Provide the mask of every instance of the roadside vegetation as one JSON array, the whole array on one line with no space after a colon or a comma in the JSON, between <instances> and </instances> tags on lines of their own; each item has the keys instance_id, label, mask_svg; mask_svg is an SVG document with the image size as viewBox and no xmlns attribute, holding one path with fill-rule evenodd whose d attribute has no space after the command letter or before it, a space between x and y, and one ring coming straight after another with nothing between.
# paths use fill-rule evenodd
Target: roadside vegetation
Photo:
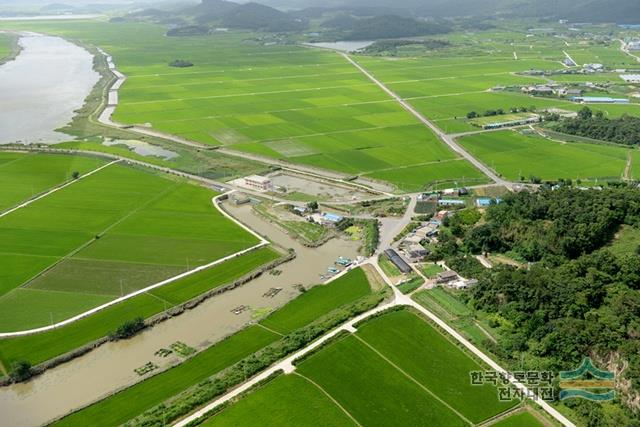
<instances>
[{"instance_id":1,"label":"roadside vegetation","mask_svg":"<svg viewBox=\"0 0 640 427\"><path fill-rule=\"evenodd\" d=\"M104 340L109 334L120 326L124 319L133 319L137 317L148 319L164 311L237 280L262 266L277 259L280 255L268 247L234 259L155 290L132 298L121 304L115 305L88 317L60 328L33 335L0 340L0 357L4 366L9 366L18 361L27 361L34 366L100 340Z\"/></svg>"},{"instance_id":2,"label":"roadside vegetation","mask_svg":"<svg viewBox=\"0 0 640 427\"><path fill-rule=\"evenodd\" d=\"M635 333L638 266L635 237L639 219L637 188L622 185L592 191L563 188L532 193L526 192L505 196L502 203L489 207L483 221L465 232L460 241L447 241L439 253L450 267L464 276L477 278L480 282L468 290L457 292L454 299L443 290L425 292L415 296L418 301L471 336L476 336L476 342L508 366L557 371L578 365L586 353L600 365L612 369L621 369L619 381L625 386L618 388L619 400L603 405L581 400L563 402L563 408L581 423L610 422L617 418L632 423L637 417L632 409L640 376L636 355L640 345ZM492 269L486 269L469 254L484 252L506 253L524 260L529 266L523 269L516 263L494 265ZM483 328L474 332L460 323L465 319ZM490 339L485 332L489 332L495 339Z\"/></svg>"},{"instance_id":3,"label":"roadside vegetation","mask_svg":"<svg viewBox=\"0 0 640 427\"><path fill-rule=\"evenodd\" d=\"M355 269L332 283L313 287L257 324L237 333L188 359L183 363L158 374L142 382L62 419L53 425L68 426L83 426L90 421L94 425L108 426L129 421L129 425L149 425L164 420L168 422L205 403L289 353L302 347L315 338L347 319L378 304L386 294L371 290L362 269ZM142 399L131 397L144 394ZM280 328L276 333L271 328ZM304 309L311 306L310 312ZM177 397L167 402L170 397Z\"/></svg>"},{"instance_id":4,"label":"roadside vegetation","mask_svg":"<svg viewBox=\"0 0 640 427\"><path fill-rule=\"evenodd\" d=\"M295 407L289 407L297 401L296 396L309 396L310 402L322 409L317 416L330 425L347 425L356 424L366 426L406 424L413 424L416 418L431 425L465 425L469 422L477 423L505 411L514 406L517 402L498 402L497 389L490 385L478 387L470 386L469 371L483 369L474 360L418 315L407 309L398 309L367 320L360 324L356 333L342 335L296 364L297 368L293 374L279 376L254 389L241 399L216 411L203 425L222 426L235 422L254 424L276 425L277 421L290 414L303 426L316 426L319 418L309 412L302 413ZM290 387L282 400L277 392L286 384Z\"/></svg>"}]
</instances>

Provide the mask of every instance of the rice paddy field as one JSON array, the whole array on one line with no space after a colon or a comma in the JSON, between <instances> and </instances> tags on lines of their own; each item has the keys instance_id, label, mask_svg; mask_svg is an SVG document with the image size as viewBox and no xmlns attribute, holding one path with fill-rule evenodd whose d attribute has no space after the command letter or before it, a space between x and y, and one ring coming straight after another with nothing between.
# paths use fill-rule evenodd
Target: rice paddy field
<instances>
[{"instance_id":1,"label":"rice paddy field","mask_svg":"<svg viewBox=\"0 0 640 427\"><path fill-rule=\"evenodd\" d=\"M256 238L221 215L212 204L213 192L186 182L167 178L156 173L119 164L110 164L91 175L5 215L0 218L0 330L7 332L42 326L60 321L114 299L257 244ZM16 184L5 203L13 203L63 179L71 166L85 171L101 164L99 160L79 158L75 164L72 156L23 155L19 158L4 162L0 174ZM22 179L29 169L31 178Z\"/></svg>"},{"instance_id":2,"label":"rice paddy field","mask_svg":"<svg viewBox=\"0 0 640 427\"><path fill-rule=\"evenodd\" d=\"M73 173L85 174L105 164L103 160L93 157L40 154L26 154L6 152L0 152L0 182L4 183L0 196L0 212L19 204L32 197L72 180Z\"/></svg>"},{"instance_id":3,"label":"rice paddy field","mask_svg":"<svg viewBox=\"0 0 640 427\"><path fill-rule=\"evenodd\" d=\"M469 371L481 369L478 364L427 322L411 311L401 310L384 314L360 325L357 332L339 338L299 363L294 374L279 377L260 387L235 404L224 409L206 422L206 426L247 425L283 425L281 421L293 417L299 426L316 426L318 422L343 426L415 425L450 426L476 424L512 408L517 402L499 402L496 388L490 385L478 387L470 385ZM300 411L298 401L303 396L315 410ZM320 414L327 414L327 420L319 419Z\"/></svg>"},{"instance_id":4,"label":"rice paddy field","mask_svg":"<svg viewBox=\"0 0 640 427\"><path fill-rule=\"evenodd\" d=\"M526 411L522 411L515 414L509 416L491 425L497 427L542 427L546 425L543 422L530 412Z\"/></svg>"},{"instance_id":5,"label":"rice paddy field","mask_svg":"<svg viewBox=\"0 0 640 427\"><path fill-rule=\"evenodd\" d=\"M621 52L619 42L602 45L590 40L574 37L559 37L543 32L502 30L450 35L446 37L452 45L446 48L398 58L357 56L357 61L449 134L477 130L465 117L471 110L481 114L488 110L502 109L507 112L513 107L559 108L574 111L583 107L566 99L533 97L514 91L491 91L495 87L549 84L549 79L567 83L578 83L607 81L622 82L615 74L558 74L548 77L521 75L528 70L565 70L561 62L565 59L565 50L581 66L586 63L601 63L610 68L622 68L638 62ZM618 116L624 113L640 114L640 104L626 105L601 105L593 106L612 116Z\"/></svg>"},{"instance_id":6,"label":"rice paddy field","mask_svg":"<svg viewBox=\"0 0 640 427\"><path fill-rule=\"evenodd\" d=\"M139 317L148 318L198 296L208 291L232 282L268 263L277 259L280 255L269 247L265 247L217 265L211 268L134 297L122 303L114 305L95 314L59 328L37 334L0 340L0 362L6 367L17 361L25 361L36 365L104 337L117 328L125 321Z\"/></svg>"},{"instance_id":7,"label":"rice paddy field","mask_svg":"<svg viewBox=\"0 0 640 427\"><path fill-rule=\"evenodd\" d=\"M56 33L101 47L113 55L118 67L129 78L120 91L120 103L113 118L123 123L147 125L159 130L205 144L272 159L389 182L402 192L417 191L436 185L473 185L487 182L486 177L443 144L425 127L336 52L291 45L264 45L254 33L221 33L200 37L165 37L163 27L148 24L92 22L30 23L29 28ZM603 45L577 37L554 37L542 30L513 31L507 29L447 35L451 47L396 58L355 56L357 61L447 133L460 133L478 129L466 119L466 113L517 107L554 108L577 111L581 106L565 99L532 97L515 91L491 91L495 86L515 86L546 83L548 79L521 74L528 70L564 70L565 51L579 63L601 62L610 67L622 66L632 60L620 51L618 42ZM596 106L611 116L640 112L638 104ZM168 63L177 58L190 60L195 66L187 68L170 67ZM578 82L593 76L575 75L557 75L561 81ZM615 77L595 75L593 80Z\"/></svg>"},{"instance_id":8,"label":"rice paddy field","mask_svg":"<svg viewBox=\"0 0 640 427\"><path fill-rule=\"evenodd\" d=\"M509 180L517 181L523 178L527 181L531 175L546 180L554 180L562 178L575 180L579 179L586 184L608 179L619 180L623 175L631 152L636 153L628 148L615 146L572 142L566 143L551 140L534 135L525 135L512 131L507 130L467 136L459 140L462 146L487 165ZM632 166L633 177L637 176Z\"/></svg>"},{"instance_id":9,"label":"rice paddy field","mask_svg":"<svg viewBox=\"0 0 640 427\"><path fill-rule=\"evenodd\" d=\"M420 190L433 181L467 180L469 184L487 182L480 173L436 138L434 134L337 53L291 45L266 46L255 41L256 35L245 33L216 34L208 37L165 38L163 27L143 24L112 24L101 22L73 22L62 25L55 23L30 23L28 28L55 33L101 47L114 56L117 66L129 78L120 91L120 102L113 119L126 124L142 124L201 143L269 158L284 160L297 164L388 181L404 190ZM392 171L412 167L412 182L407 186L406 177L396 183ZM185 58L194 63L193 67L180 69L167 65L176 58ZM454 168L440 167L439 163L447 161Z\"/></svg>"},{"instance_id":10,"label":"rice paddy field","mask_svg":"<svg viewBox=\"0 0 640 427\"><path fill-rule=\"evenodd\" d=\"M364 271L360 268L353 270L341 277L325 285L318 285L312 288L288 304L283 308L275 312L260 323L274 331L284 334L289 333L309 323L332 309L355 301L362 297L371 293L371 287Z\"/></svg>"},{"instance_id":11,"label":"rice paddy field","mask_svg":"<svg viewBox=\"0 0 640 427\"><path fill-rule=\"evenodd\" d=\"M201 382L279 339L283 336L309 324L326 314L371 293L371 287L363 271L359 268L353 270L341 278L326 285L317 285L288 303L255 325L250 326L190 358L183 363L166 371L160 373L62 419L53 425L60 426L84 426L88 424L96 426L109 426L122 424L190 387ZM313 397L313 388L306 394L291 396L296 402ZM328 413L320 415L320 421L326 416L328 421L333 417L332 412L341 413L330 407ZM290 384L283 384L286 389Z\"/></svg>"}]
</instances>

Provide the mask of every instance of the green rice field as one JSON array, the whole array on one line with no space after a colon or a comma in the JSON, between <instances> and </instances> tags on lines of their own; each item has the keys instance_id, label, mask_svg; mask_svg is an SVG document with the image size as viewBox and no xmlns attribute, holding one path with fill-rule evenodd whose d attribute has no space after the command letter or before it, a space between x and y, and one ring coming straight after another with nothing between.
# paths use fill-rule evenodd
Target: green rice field
<instances>
[{"instance_id":1,"label":"green rice field","mask_svg":"<svg viewBox=\"0 0 640 427\"><path fill-rule=\"evenodd\" d=\"M0 180L3 184L3 188L0 194L0 213L5 210L21 203L32 197L47 191L72 179L72 174L76 172L83 174L96 169L105 164L104 160L94 157L89 157L62 155L38 154L25 154L9 152L0 152Z\"/></svg>"},{"instance_id":2,"label":"green rice field","mask_svg":"<svg viewBox=\"0 0 640 427\"><path fill-rule=\"evenodd\" d=\"M429 168L431 163L458 159L455 153L436 138L434 134L337 53L289 45L266 46L253 40L255 36L249 33L217 34L213 37L165 37L163 27L139 23L71 22L62 26L57 23L28 23L29 28L59 34L101 47L113 55L119 69L129 77L119 93L120 102L113 119L128 124L142 124L201 143L352 175L361 175L397 184L389 170L421 166L412 171L412 188L420 189L434 180L482 179L476 170L464 160L459 160L454 168ZM188 58L195 65L187 70L168 66L175 57ZM379 171L387 171L383 176L375 176ZM2 24L8 27L21 24Z\"/></svg>"},{"instance_id":3,"label":"green rice field","mask_svg":"<svg viewBox=\"0 0 640 427\"><path fill-rule=\"evenodd\" d=\"M512 408L517 402L499 402L496 388L490 385L477 387L469 384L469 371L482 369L475 361L419 316L407 310L390 312L359 325L357 333L339 338L302 361L292 375L278 377L206 421L206 426L247 425L283 425L282 420L289 414L297 419L296 426L317 426L316 411L300 412L297 407L298 397L303 396L320 412L330 414L328 425L358 425L367 426L390 425L415 425L450 426L476 424Z\"/></svg>"},{"instance_id":4,"label":"green rice field","mask_svg":"<svg viewBox=\"0 0 640 427\"><path fill-rule=\"evenodd\" d=\"M535 416L531 413L527 411L522 411L512 415L511 415L491 425L497 427L542 427L546 425Z\"/></svg>"},{"instance_id":5,"label":"green rice field","mask_svg":"<svg viewBox=\"0 0 640 427\"><path fill-rule=\"evenodd\" d=\"M213 207L211 199L216 194L209 190L140 169L113 164L60 190L0 218L0 330L7 331L26 329L60 321L101 304L256 244L258 239L224 217ZM19 160L4 162L6 169L14 165L16 173L7 172L17 182L25 168L47 162L50 158L58 162L58 168L44 168L40 178L40 188L49 185L64 176L70 165L89 169L101 162L81 159L75 166L71 157L47 156L25 156Z\"/></svg>"},{"instance_id":6,"label":"green rice field","mask_svg":"<svg viewBox=\"0 0 640 427\"><path fill-rule=\"evenodd\" d=\"M65 326L37 334L0 340L0 362L5 366L10 366L14 362L23 360L35 365L80 347L107 335L121 325L124 321L133 319L137 317L148 318L208 291L232 282L281 256L269 247L256 250L175 282L166 285L135 297Z\"/></svg>"},{"instance_id":7,"label":"green rice field","mask_svg":"<svg viewBox=\"0 0 640 427\"><path fill-rule=\"evenodd\" d=\"M315 286L288 304L283 308L276 311L261 322L265 326L274 331L285 334L294 331L333 309L353 302L362 297L372 292L371 288L365 273L360 267L327 284Z\"/></svg>"},{"instance_id":8,"label":"green rice field","mask_svg":"<svg viewBox=\"0 0 640 427\"><path fill-rule=\"evenodd\" d=\"M312 383L304 377L297 375L283 375L273 380L262 388L254 391L240 401L213 418L209 419L203 426L226 426L259 425L265 427L274 427L290 425L312 427L322 427L357 426L335 403Z\"/></svg>"},{"instance_id":9,"label":"green rice field","mask_svg":"<svg viewBox=\"0 0 640 427\"><path fill-rule=\"evenodd\" d=\"M630 150L623 147L582 143L563 143L536 136L528 136L509 130L469 136L460 139L461 145L481 161L507 179L517 181L524 177L527 181L531 175L544 179L553 180L562 178L594 183L598 179L620 179L623 175Z\"/></svg>"},{"instance_id":10,"label":"green rice field","mask_svg":"<svg viewBox=\"0 0 640 427\"><path fill-rule=\"evenodd\" d=\"M279 339L282 335L290 333L311 323L326 314L370 293L370 285L363 271L358 268L330 284L324 285L317 285L288 303L260 322L263 327L256 325L251 326L210 347L177 366L143 381L60 420L55 426L83 426L89 423L95 426L108 426L122 424L154 406L159 404L191 386L195 385ZM313 398L313 387L305 396ZM0 341L0 353L2 350L2 341Z\"/></svg>"}]
</instances>

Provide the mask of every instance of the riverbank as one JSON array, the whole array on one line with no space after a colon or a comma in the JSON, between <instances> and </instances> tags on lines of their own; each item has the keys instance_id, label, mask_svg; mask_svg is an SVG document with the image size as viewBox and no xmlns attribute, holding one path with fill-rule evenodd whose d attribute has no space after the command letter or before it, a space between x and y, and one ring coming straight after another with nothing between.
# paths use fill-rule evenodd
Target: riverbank
<instances>
[{"instance_id":1,"label":"riverbank","mask_svg":"<svg viewBox=\"0 0 640 427\"><path fill-rule=\"evenodd\" d=\"M0 58L0 66L5 64L16 59L21 52L22 48L19 42L19 37L16 33L8 32L0 32L0 34L8 38L9 39L10 47L9 54L4 56Z\"/></svg>"},{"instance_id":2,"label":"riverbank","mask_svg":"<svg viewBox=\"0 0 640 427\"><path fill-rule=\"evenodd\" d=\"M152 359L161 369L166 369L181 361L175 358L159 359L153 357L155 351L176 341L182 341L199 350L203 350L253 323L268 312L282 306L300 294L299 285L307 287L320 283L320 276L339 256L356 257L358 243L340 239L333 239L321 247L314 249L307 248L257 215L248 205L236 206L224 201L222 208L235 218L280 247L293 249L297 257L273 269L276 274L264 273L254 277L243 285L203 301L197 306L185 311L178 316L168 318L128 340L105 343L82 356L47 371L27 383L16 384L0 389L0 411L16 426L28 426L43 423L134 384L142 379L133 370ZM242 305L248 308L237 315L231 310ZM271 297L265 297L273 288L281 288L280 292Z\"/></svg>"}]
</instances>

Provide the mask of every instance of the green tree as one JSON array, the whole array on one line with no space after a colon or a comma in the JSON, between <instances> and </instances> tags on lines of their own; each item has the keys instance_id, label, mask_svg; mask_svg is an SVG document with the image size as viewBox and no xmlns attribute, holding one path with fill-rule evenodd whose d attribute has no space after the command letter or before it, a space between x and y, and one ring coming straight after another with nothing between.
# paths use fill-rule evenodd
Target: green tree
<instances>
[{"instance_id":1,"label":"green tree","mask_svg":"<svg viewBox=\"0 0 640 427\"><path fill-rule=\"evenodd\" d=\"M591 109L590 108L585 106L578 112L578 118L580 118L582 120L587 120L591 118L592 118L593 114Z\"/></svg>"},{"instance_id":2,"label":"green tree","mask_svg":"<svg viewBox=\"0 0 640 427\"><path fill-rule=\"evenodd\" d=\"M14 380L19 382L27 380L33 376L33 372L32 367L30 363L26 361L18 361L11 364L10 377Z\"/></svg>"}]
</instances>

